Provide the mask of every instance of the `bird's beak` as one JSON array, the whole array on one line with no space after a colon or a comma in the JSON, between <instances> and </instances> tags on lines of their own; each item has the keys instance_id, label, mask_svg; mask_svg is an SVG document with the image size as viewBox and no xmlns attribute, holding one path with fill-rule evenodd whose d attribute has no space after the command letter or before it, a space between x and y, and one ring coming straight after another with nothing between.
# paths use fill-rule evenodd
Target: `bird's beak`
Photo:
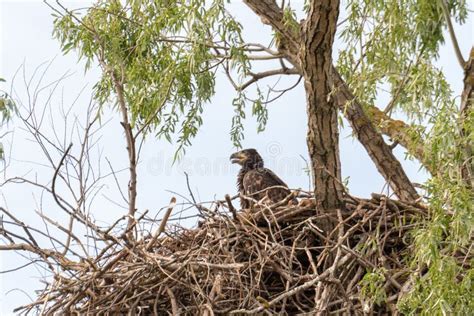
<instances>
[{"instance_id":1,"label":"bird's beak","mask_svg":"<svg viewBox=\"0 0 474 316\"><path fill-rule=\"evenodd\" d=\"M230 157L231 163L238 163L242 162L245 158L245 155L240 152L235 152L237 153L233 153Z\"/></svg>"}]
</instances>

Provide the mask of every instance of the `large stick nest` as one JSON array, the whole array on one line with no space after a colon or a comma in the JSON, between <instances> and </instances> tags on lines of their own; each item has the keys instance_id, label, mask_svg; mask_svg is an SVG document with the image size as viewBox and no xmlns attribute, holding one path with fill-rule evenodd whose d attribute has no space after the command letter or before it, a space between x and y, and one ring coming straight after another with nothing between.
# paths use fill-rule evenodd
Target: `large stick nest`
<instances>
[{"instance_id":1,"label":"large stick nest","mask_svg":"<svg viewBox=\"0 0 474 316\"><path fill-rule=\"evenodd\" d=\"M113 239L96 258L90 258L70 268L75 270L74 277L58 274L40 295L36 302L18 309L27 312L37 308L47 314L58 313L75 313L190 314L253 314L257 313L288 314L327 312L335 314L392 313L400 296L410 288L410 271L406 258L410 250L410 231L428 214L422 205L404 203L374 194L371 199L348 198L343 209L318 215L313 198L302 199L298 205L285 205L257 206L250 210L236 212L229 199L216 203L210 210L200 207L203 217L196 228L169 227L164 234L164 224L157 233L141 240Z\"/></svg>"}]
</instances>

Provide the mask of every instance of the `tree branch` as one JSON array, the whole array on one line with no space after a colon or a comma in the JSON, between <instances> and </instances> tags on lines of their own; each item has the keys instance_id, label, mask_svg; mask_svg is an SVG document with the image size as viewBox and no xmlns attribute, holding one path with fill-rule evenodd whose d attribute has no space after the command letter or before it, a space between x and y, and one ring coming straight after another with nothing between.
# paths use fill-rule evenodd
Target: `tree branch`
<instances>
[{"instance_id":1,"label":"tree branch","mask_svg":"<svg viewBox=\"0 0 474 316\"><path fill-rule=\"evenodd\" d=\"M299 56L301 46L300 31L296 32L294 28L287 27L283 21L283 10L279 8L274 0L244 0L244 3L260 17L263 23L272 27L278 34L278 39L277 46L279 53L283 54L290 63L298 70L301 75L303 75L300 63Z\"/></svg>"},{"instance_id":2,"label":"tree branch","mask_svg":"<svg viewBox=\"0 0 474 316\"><path fill-rule=\"evenodd\" d=\"M440 0L441 5L444 16L447 23L447 25L451 40L455 53L456 56L461 67L464 69L466 62L463 57L455 34L448 8L446 3L445 0Z\"/></svg>"},{"instance_id":3,"label":"tree branch","mask_svg":"<svg viewBox=\"0 0 474 316\"><path fill-rule=\"evenodd\" d=\"M67 211L67 209L61 202L58 198L58 197L55 190L56 180L59 173L61 167L64 162L64 161L67 156L73 145L71 142L65 151L58 165L55 170L52 181L51 191L54 199L58 206L60 206L62 209Z\"/></svg>"},{"instance_id":4,"label":"tree branch","mask_svg":"<svg viewBox=\"0 0 474 316\"><path fill-rule=\"evenodd\" d=\"M474 150L474 145L468 139L472 140L473 130L468 128L473 125L472 120L473 112L472 114L474 99L474 47L472 47L470 52L469 59L465 66L464 87L461 98L460 116L461 124L461 135L466 139L466 143L464 146L464 160L460 171L465 182L470 188L474 188L474 160L473 156ZM470 125L465 121L468 121L471 120ZM469 138L469 132L471 135Z\"/></svg>"},{"instance_id":5,"label":"tree branch","mask_svg":"<svg viewBox=\"0 0 474 316\"><path fill-rule=\"evenodd\" d=\"M284 68L280 68L282 69L278 69L266 71L258 73L251 73L252 79L251 79L243 84L239 87L238 86L238 91L240 91L244 90L249 86L261 79L272 76L277 75L290 75L299 74L299 73L296 68L290 68L292 69Z\"/></svg>"},{"instance_id":6,"label":"tree branch","mask_svg":"<svg viewBox=\"0 0 474 316\"><path fill-rule=\"evenodd\" d=\"M244 0L244 3L258 15L261 19L264 24L270 25L283 37L284 41L288 43L290 47L294 48L299 47L300 43L299 36L286 26L283 19L283 13L274 0Z\"/></svg>"},{"instance_id":7,"label":"tree branch","mask_svg":"<svg viewBox=\"0 0 474 316\"><path fill-rule=\"evenodd\" d=\"M127 146L127 150L129 159L129 169L130 177L128 187L129 198L128 202L129 208L127 230L134 226L135 221L136 203L137 189L136 191L137 183L137 176L136 167L137 163L136 158L136 152L135 141L130 123L128 117L128 113L122 83L118 79L113 71L109 71L109 74L112 78L112 82L114 83L114 87L117 94L117 99L122 117L122 125L124 129ZM130 229L129 234L130 239L134 234Z\"/></svg>"}]
</instances>

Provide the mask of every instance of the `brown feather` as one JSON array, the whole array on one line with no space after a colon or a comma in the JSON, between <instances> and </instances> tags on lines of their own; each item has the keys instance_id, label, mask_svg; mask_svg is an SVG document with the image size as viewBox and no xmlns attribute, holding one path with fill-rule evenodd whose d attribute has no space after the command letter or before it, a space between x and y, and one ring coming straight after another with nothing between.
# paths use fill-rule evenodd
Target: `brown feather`
<instances>
[{"instance_id":1,"label":"brown feather","mask_svg":"<svg viewBox=\"0 0 474 316\"><path fill-rule=\"evenodd\" d=\"M270 170L263 167L263 161L259 154L253 149L248 149L237 153L230 157L245 157L245 159L238 162L242 165L242 169L239 172L237 179L238 190L241 195L241 205L243 209L249 208L255 204L255 201L262 201L267 204L274 204L286 198L291 192L283 181L274 173ZM296 199L293 199L293 203L297 203ZM245 198L242 195L244 195L250 199Z\"/></svg>"}]
</instances>

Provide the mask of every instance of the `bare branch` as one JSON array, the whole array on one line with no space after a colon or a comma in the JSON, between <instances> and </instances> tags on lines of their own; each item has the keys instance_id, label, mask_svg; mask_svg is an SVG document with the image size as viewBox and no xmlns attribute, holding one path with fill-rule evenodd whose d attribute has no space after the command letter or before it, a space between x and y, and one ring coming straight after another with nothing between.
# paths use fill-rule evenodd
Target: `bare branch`
<instances>
[{"instance_id":1,"label":"bare branch","mask_svg":"<svg viewBox=\"0 0 474 316\"><path fill-rule=\"evenodd\" d=\"M67 156L73 145L71 142L65 151L55 171L52 182L51 191L56 202L59 206L65 210L67 210L67 209L61 202L58 198L55 187L56 187L56 180L59 173L60 169L63 164L65 159Z\"/></svg>"},{"instance_id":2,"label":"bare branch","mask_svg":"<svg viewBox=\"0 0 474 316\"><path fill-rule=\"evenodd\" d=\"M172 197L168 208L162 219L159 227L145 247L146 250L150 250L161 234L165 231L167 223L172 211L176 204L176 198Z\"/></svg>"},{"instance_id":3,"label":"bare branch","mask_svg":"<svg viewBox=\"0 0 474 316\"><path fill-rule=\"evenodd\" d=\"M283 69L278 69L257 73L250 73L251 79L240 86L239 86L237 90L240 91L244 90L249 86L261 79L277 75L294 75L299 74L297 70L294 68L289 69L287 68L281 68Z\"/></svg>"},{"instance_id":4,"label":"bare branch","mask_svg":"<svg viewBox=\"0 0 474 316\"><path fill-rule=\"evenodd\" d=\"M129 161L129 167L130 177L128 187L129 199L128 228L135 224L136 201L137 191L136 192L137 184L137 177L136 164L137 166L135 141L129 120L127 107L122 84L117 77L117 75L106 66L103 61L101 62L105 67L105 71L111 76L117 95L117 99L122 117L122 125L124 129L126 138ZM130 234L129 238L133 238L133 234Z\"/></svg>"}]
</instances>

